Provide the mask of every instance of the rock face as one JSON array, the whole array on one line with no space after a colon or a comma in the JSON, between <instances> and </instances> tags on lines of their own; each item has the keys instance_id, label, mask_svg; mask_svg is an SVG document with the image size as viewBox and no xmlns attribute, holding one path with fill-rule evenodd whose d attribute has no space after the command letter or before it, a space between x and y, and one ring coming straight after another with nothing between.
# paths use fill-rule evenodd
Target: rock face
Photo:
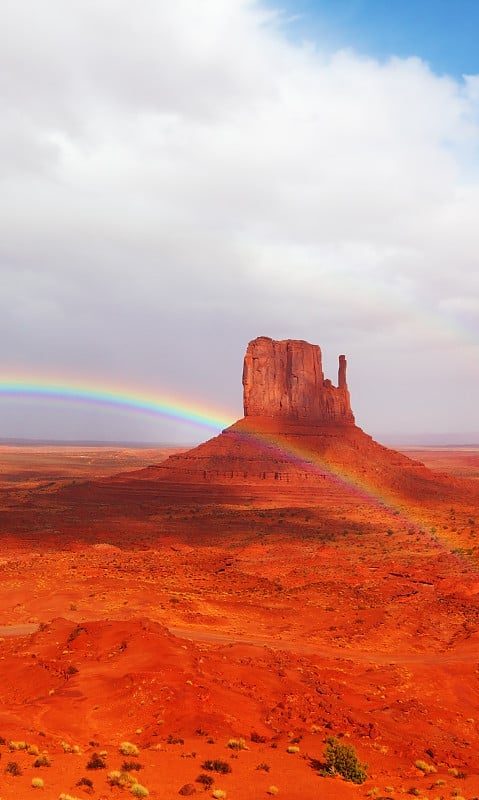
<instances>
[{"instance_id":1,"label":"rock face","mask_svg":"<svg viewBox=\"0 0 479 800\"><path fill-rule=\"evenodd\" d=\"M354 424L346 378L346 360L344 355L339 356L338 387L334 386L331 382L323 377L321 348L301 340L288 340L276 341L267 337L259 337L249 343L244 360L243 379L245 417L270 417L308 424Z\"/></svg>"}]
</instances>

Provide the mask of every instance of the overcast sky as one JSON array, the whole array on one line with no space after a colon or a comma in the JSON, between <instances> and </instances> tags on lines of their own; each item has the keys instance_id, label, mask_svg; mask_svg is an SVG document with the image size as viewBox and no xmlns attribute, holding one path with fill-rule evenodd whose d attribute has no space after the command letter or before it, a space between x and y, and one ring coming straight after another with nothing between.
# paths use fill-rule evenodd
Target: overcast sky
<instances>
[{"instance_id":1,"label":"overcast sky","mask_svg":"<svg viewBox=\"0 0 479 800\"><path fill-rule=\"evenodd\" d=\"M234 420L242 415L241 363L248 341L259 335L304 339L322 346L325 374L336 383L338 354L347 354L350 391L358 424L381 441L393 435L461 434L465 440L478 431L479 241L479 50L467 47L467 31L477 31L478 13L468 1L454 3L456 34L447 15L425 13L434 3L397 4L425 10L421 17L400 18L387 35L382 2L287 2L277 11L273 3L245 0L2 0L0 5L0 339L2 346L0 382L11 375L44 382L55 379L175 398ZM0 396L0 436L196 442L211 435L208 431L167 420L71 403L10 399ZM464 65L454 42L462 32Z\"/></svg>"}]
</instances>

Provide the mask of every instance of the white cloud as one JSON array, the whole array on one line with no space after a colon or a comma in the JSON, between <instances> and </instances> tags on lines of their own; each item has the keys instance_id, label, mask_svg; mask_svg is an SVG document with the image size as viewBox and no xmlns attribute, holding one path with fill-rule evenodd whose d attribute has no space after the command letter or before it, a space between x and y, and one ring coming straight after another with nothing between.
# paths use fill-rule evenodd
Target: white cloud
<instances>
[{"instance_id":1,"label":"white cloud","mask_svg":"<svg viewBox=\"0 0 479 800\"><path fill-rule=\"evenodd\" d=\"M317 45L292 43L283 36L280 17L252 0L181 0L168 4L147 0L137 5L122 0L6 0L0 7L0 97L3 113L0 129L0 269L4 290L0 298L0 333L11 345L7 359L27 371L36 363L47 369L98 373L159 389L166 386L236 411L240 408L240 359L247 340L261 334L306 338L334 351L353 353L361 378L382 357L382 386L397 385L392 360L414 373L418 349L430 348L431 365L442 372L441 347L477 343L478 253L479 174L477 169L479 76L469 76L461 82L435 75L418 57L381 63L348 50L329 55ZM365 428L375 423L382 389L362 402ZM389 427L401 430L403 409L409 395L396 392ZM438 402L436 425L449 425L451 397L446 390ZM468 393L478 393L476 379L465 367L459 377ZM430 425L430 416L417 404L417 429ZM461 416L465 430L476 422L470 414Z\"/></svg>"}]
</instances>

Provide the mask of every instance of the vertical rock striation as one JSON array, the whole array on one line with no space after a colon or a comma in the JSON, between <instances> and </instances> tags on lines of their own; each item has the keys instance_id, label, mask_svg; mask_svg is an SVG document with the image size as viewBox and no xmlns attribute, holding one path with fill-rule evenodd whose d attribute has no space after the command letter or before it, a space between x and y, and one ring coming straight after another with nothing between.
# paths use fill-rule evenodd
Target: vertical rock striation
<instances>
[{"instance_id":1,"label":"vertical rock striation","mask_svg":"<svg viewBox=\"0 0 479 800\"><path fill-rule=\"evenodd\" d=\"M339 356L338 387L334 386L330 380L323 378L321 348L301 340L288 340L276 341L267 337L259 337L249 343L244 360L243 379L245 417L273 417L300 423L319 424L329 423L340 424L354 424L354 416L351 409L346 377L346 360L344 355Z\"/></svg>"}]
</instances>

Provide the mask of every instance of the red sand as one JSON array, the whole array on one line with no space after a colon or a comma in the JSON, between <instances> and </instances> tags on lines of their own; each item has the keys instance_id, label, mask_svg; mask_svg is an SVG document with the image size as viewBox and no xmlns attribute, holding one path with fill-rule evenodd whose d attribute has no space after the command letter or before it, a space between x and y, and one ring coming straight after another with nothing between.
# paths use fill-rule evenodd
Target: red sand
<instances>
[{"instance_id":1,"label":"red sand","mask_svg":"<svg viewBox=\"0 0 479 800\"><path fill-rule=\"evenodd\" d=\"M335 500L266 486L228 495L222 487L183 486L180 494L149 481L88 483L82 481L157 463L166 452L86 448L0 448L0 737L0 798L7 800L37 796L31 778L44 779L43 798L54 800L63 792L79 798L130 797L130 790L109 785L108 773L133 759L143 767L134 774L157 800L171 800L187 782L204 794L196 779L206 758L228 761L233 772L211 775L230 800L264 799L273 784L287 800L365 797L377 787L377 797L397 797L415 787L422 798L450 797L456 789L469 800L479 794L479 593L477 496L458 492L461 502L452 502L448 491L434 499L403 499L390 509L368 500L338 495ZM343 737L369 766L367 781L360 787L337 778L320 778L310 759L320 759L329 735ZM426 464L460 476L464 469L464 451L448 450L443 459L435 449L413 454ZM33 767L36 755L10 748L8 742L23 741L48 753L52 766ZM126 740L139 746L139 758L121 756L118 745ZM88 760L105 750L107 769L87 770ZM228 749L228 740L244 736L248 750ZM477 461L467 461L467 478L478 478L479 465ZM413 764L420 759L438 770L427 775ZM9 762L17 762L23 774L17 776L4 772ZM83 778L93 781L93 789L75 785ZM64 744L79 747L80 753L64 752ZM290 742L297 742L299 753L287 753Z\"/></svg>"}]
</instances>

